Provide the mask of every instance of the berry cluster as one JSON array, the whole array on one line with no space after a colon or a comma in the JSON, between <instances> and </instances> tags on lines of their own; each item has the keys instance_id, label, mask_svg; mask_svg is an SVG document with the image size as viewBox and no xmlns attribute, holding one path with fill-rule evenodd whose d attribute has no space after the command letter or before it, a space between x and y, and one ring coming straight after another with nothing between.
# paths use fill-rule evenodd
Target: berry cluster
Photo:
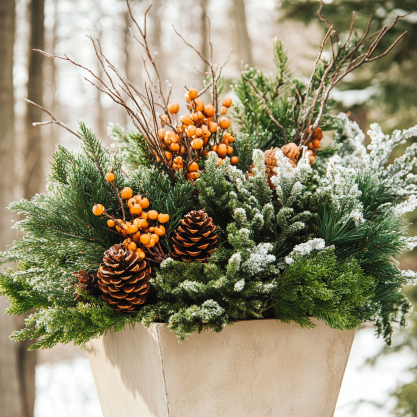
<instances>
[{"instance_id":1,"label":"berry cluster","mask_svg":"<svg viewBox=\"0 0 417 417\"><path fill-rule=\"evenodd\" d=\"M235 165L239 162L239 158L232 155L234 149L231 145L235 139L228 131L231 125L230 119L224 116L232 103L231 98L224 98L220 112L216 115L216 110L212 103L206 104L198 97L198 90L192 89L186 93L185 97L190 114L178 116L180 108L178 103L169 103L168 110L170 116L164 114L161 118L162 127L158 132L158 136L162 143L166 159L175 171L183 170L185 162L187 161L186 171L188 180L197 180L199 167L198 161L204 158L211 152L216 152L219 158L219 166L227 155L231 158L231 163ZM156 161L161 162L158 156ZM172 131L165 128L171 127Z\"/></svg>"},{"instance_id":2,"label":"berry cluster","mask_svg":"<svg viewBox=\"0 0 417 417\"><path fill-rule=\"evenodd\" d=\"M321 147L320 143L323 137L322 129L319 127L317 127L314 132L313 137L312 139L308 145L309 151L307 151L309 156L310 164L314 164L313 163L316 157L316 149L320 148ZM309 128L308 131L309 135L311 132L311 128Z\"/></svg>"},{"instance_id":3,"label":"berry cluster","mask_svg":"<svg viewBox=\"0 0 417 417\"><path fill-rule=\"evenodd\" d=\"M107 226L112 229L115 228L117 233L126 238L122 244L128 249L137 253L141 259L145 259L146 255L158 262L162 261L165 257L159 242L160 237L165 236L165 228L163 224L169 222L169 215L152 210L145 211L150 205L148 198L139 195L133 196L133 190L129 187L122 189L120 193L114 184L115 176L110 172L106 174L106 180L114 187L117 192L121 206L123 215L123 219L116 218L106 212L105 207L100 204L95 204L93 208L94 215L108 217ZM126 220L126 214L127 208L131 216L131 221Z\"/></svg>"}]
</instances>

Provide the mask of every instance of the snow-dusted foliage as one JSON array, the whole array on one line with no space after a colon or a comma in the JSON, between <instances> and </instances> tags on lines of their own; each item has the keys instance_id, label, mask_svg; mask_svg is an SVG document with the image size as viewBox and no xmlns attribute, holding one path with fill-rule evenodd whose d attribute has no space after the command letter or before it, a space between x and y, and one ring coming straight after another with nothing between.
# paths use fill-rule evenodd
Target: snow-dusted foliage
<instances>
[{"instance_id":1,"label":"snow-dusted foliage","mask_svg":"<svg viewBox=\"0 0 417 417\"><path fill-rule=\"evenodd\" d=\"M286 158L281 150L277 150L276 157L278 166L276 169L276 175L271 178L271 182L276 188L276 192L283 206L290 206L301 197L305 187L303 184L312 173L312 169L307 154L305 146L302 150L302 155L295 168L291 165L287 157Z\"/></svg>"}]
</instances>

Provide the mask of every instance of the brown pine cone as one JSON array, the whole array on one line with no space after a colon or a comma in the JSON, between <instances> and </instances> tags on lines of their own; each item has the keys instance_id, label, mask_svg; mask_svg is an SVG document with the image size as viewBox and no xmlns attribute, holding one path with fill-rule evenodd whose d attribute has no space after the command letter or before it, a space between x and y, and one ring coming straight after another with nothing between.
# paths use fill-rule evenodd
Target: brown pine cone
<instances>
[{"instance_id":1,"label":"brown pine cone","mask_svg":"<svg viewBox=\"0 0 417 417\"><path fill-rule=\"evenodd\" d=\"M172 238L173 242L173 247L172 256L186 262L191 262L196 261L204 263L208 261L210 255L215 249L217 245L216 225L213 224L212 220L203 209L198 211L192 211L186 215L182 219L174 237Z\"/></svg>"},{"instance_id":2,"label":"brown pine cone","mask_svg":"<svg viewBox=\"0 0 417 417\"><path fill-rule=\"evenodd\" d=\"M78 279L77 288L84 291L89 295L93 297L97 297L101 294L98 284L97 274L88 274L86 271L82 270L73 274ZM78 293L75 299L76 301L80 301L84 303L88 303L89 301L85 299L82 295Z\"/></svg>"},{"instance_id":3,"label":"brown pine cone","mask_svg":"<svg viewBox=\"0 0 417 417\"><path fill-rule=\"evenodd\" d=\"M289 143L281 147L281 151L283 152L284 156L288 157L293 167L296 167L297 165L298 160L300 156L300 147L298 146L294 143Z\"/></svg>"},{"instance_id":4,"label":"brown pine cone","mask_svg":"<svg viewBox=\"0 0 417 417\"><path fill-rule=\"evenodd\" d=\"M101 295L102 299L109 303L116 311L130 312L135 310L142 304L144 304L149 293L150 289L149 281L151 276L151 268L147 260L141 260L139 255L121 245L116 244L105 252L103 261L98 271L98 285L103 294Z\"/></svg>"}]
</instances>

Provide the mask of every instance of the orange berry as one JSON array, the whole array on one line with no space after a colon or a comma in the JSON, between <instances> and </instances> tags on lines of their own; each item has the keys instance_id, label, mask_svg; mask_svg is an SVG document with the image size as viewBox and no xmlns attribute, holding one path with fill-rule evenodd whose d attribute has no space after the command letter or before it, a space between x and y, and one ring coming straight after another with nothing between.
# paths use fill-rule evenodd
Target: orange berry
<instances>
[{"instance_id":1,"label":"orange berry","mask_svg":"<svg viewBox=\"0 0 417 417\"><path fill-rule=\"evenodd\" d=\"M231 124L231 120L226 117L221 117L219 121L220 127L224 130L229 128Z\"/></svg>"},{"instance_id":2,"label":"orange berry","mask_svg":"<svg viewBox=\"0 0 417 417\"><path fill-rule=\"evenodd\" d=\"M218 159L217 167L218 167L223 163L223 159L221 158Z\"/></svg>"},{"instance_id":3,"label":"orange berry","mask_svg":"<svg viewBox=\"0 0 417 417\"><path fill-rule=\"evenodd\" d=\"M192 148L195 150L201 149L203 147L204 143L202 139L198 138L196 139L194 139L191 143Z\"/></svg>"},{"instance_id":4,"label":"orange berry","mask_svg":"<svg viewBox=\"0 0 417 417\"><path fill-rule=\"evenodd\" d=\"M222 103L222 105L228 108L232 105L232 99L230 98L223 98Z\"/></svg>"},{"instance_id":5,"label":"orange berry","mask_svg":"<svg viewBox=\"0 0 417 417\"><path fill-rule=\"evenodd\" d=\"M217 151L216 151L218 155L222 158L224 158L226 156L227 152L227 146L224 144L222 143L217 146Z\"/></svg>"},{"instance_id":6,"label":"orange berry","mask_svg":"<svg viewBox=\"0 0 417 417\"><path fill-rule=\"evenodd\" d=\"M216 152L217 148L217 145L213 145L212 147L211 145L211 150L214 152Z\"/></svg>"},{"instance_id":7,"label":"orange berry","mask_svg":"<svg viewBox=\"0 0 417 417\"><path fill-rule=\"evenodd\" d=\"M143 218L139 220L141 221L138 227L141 229L147 228L148 226L148 221L145 219Z\"/></svg>"},{"instance_id":8,"label":"orange berry","mask_svg":"<svg viewBox=\"0 0 417 417\"><path fill-rule=\"evenodd\" d=\"M187 178L191 180L194 180L198 178L199 176L200 175L196 172L190 172L188 173L187 174Z\"/></svg>"},{"instance_id":9,"label":"orange berry","mask_svg":"<svg viewBox=\"0 0 417 417\"><path fill-rule=\"evenodd\" d=\"M203 134L203 130L201 128L197 128L195 132L195 134L197 137L201 137Z\"/></svg>"},{"instance_id":10,"label":"orange berry","mask_svg":"<svg viewBox=\"0 0 417 417\"><path fill-rule=\"evenodd\" d=\"M161 121L162 127L166 124L168 124L169 120L168 115L162 115L161 117Z\"/></svg>"},{"instance_id":11,"label":"orange berry","mask_svg":"<svg viewBox=\"0 0 417 417\"><path fill-rule=\"evenodd\" d=\"M165 129L159 129L158 131L158 135L159 139L163 140L165 137L166 133Z\"/></svg>"},{"instance_id":12,"label":"orange berry","mask_svg":"<svg viewBox=\"0 0 417 417\"><path fill-rule=\"evenodd\" d=\"M132 197L133 198L130 198L127 202L127 206L130 208L134 206L135 203L136 205L136 199Z\"/></svg>"},{"instance_id":13,"label":"orange berry","mask_svg":"<svg viewBox=\"0 0 417 417\"><path fill-rule=\"evenodd\" d=\"M166 151L165 150L165 155L168 161L170 161L172 157L172 154L170 152Z\"/></svg>"},{"instance_id":14,"label":"orange berry","mask_svg":"<svg viewBox=\"0 0 417 417\"><path fill-rule=\"evenodd\" d=\"M203 137L204 139L208 139L211 135L210 131L204 131L203 133Z\"/></svg>"},{"instance_id":15,"label":"orange berry","mask_svg":"<svg viewBox=\"0 0 417 417\"><path fill-rule=\"evenodd\" d=\"M107 225L108 227L113 228L116 224L114 220L110 219L108 220L107 221Z\"/></svg>"},{"instance_id":16,"label":"orange berry","mask_svg":"<svg viewBox=\"0 0 417 417\"><path fill-rule=\"evenodd\" d=\"M206 117L210 117L214 116L215 112L215 110L214 106L210 103L209 103L204 106L204 113Z\"/></svg>"},{"instance_id":17,"label":"orange berry","mask_svg":"<svg viewBox=\"0 0 417 417\"><path fill-rule=\"evenodd\" d=\"M231 146L227 146L227 155L231 155L233 152L233 148Z\"/></svg>"},{"instance_id":18,"label":"orange berry","mask_svg":"<svg viewBox=\"0 0 417 417\"><path fill-rule=\"evenodd\" d=\"M185 152L185 148L183 147L181 147L180 152L182 154L186 153Z\"/></svg>"},{"instance_id":19,"label":"orange berry","mask_svg":"<svg viewBox=\"0 0 417 417\"><path fill-rule=\"evenodd\" d=\"M222 144L223 143L227 146L229 146L229 142L227 138L223 138L222 140Z\"/></svg>"},{"instance_id":20,"label":"orange berry","mask_svg":"<svg viewBox=\"0 0 417 417\"><path fill-rule=\"evenodd\" d=\"M145 245L145 247L149 248L153 248L151 247L155 246L156 243L154 239L151 238L149 244Z\"/></svg>"},{"instance_id":21,"label":"orange berry","mask_svg":"<svg viewBox=\"0 0 417 417\"><path fill-rule=\"evenodd\" d=\"M142 249L138 248L135 252L139 258L139 260L141 260L145 259L146 256Z\"/></svg>"},{"instance_id":22,"label":"orange berry","mask_svg":"<svg viewBox=\"0 0 417 417\"><path fill-rule=\"evenodd\" d=\"M178 152L180 147L179 148L179 144L177 143L171 143L170 147L170 151L174 152Z\"/></svg>"},{"instance_id":23,"label":"orange berry","mask_svg":"<svg viewBox=\"0 0 417 417\"><path fill-rule=\"evenodd\" d=\"M169 216L170 215L161 213L158 215L158 219L159 223L165 223L169 221Z\"/></svg>"},{"instance_id":24,"label":"orange berry","mask_svg":"<svg viewBox=\"0 0 417 417\"><path fill-rule=\"evenodd\" d=\"M150 203L149 202L148 198L144 198L140 200L139 203L143 209L144 209L148 208ZM142 213L145 215L146 215L146 213ZM147 218L145 217L144 217L145 219Z\"/></svg>"},{"instance_id":25,"label":"orange berry","mask_svg":"<svg viewBox=\"0 0 417 417\"><path fill-rule=\"evenodd\" d=\"M180 107L178 103L174 102L168 105L168 109L169 113L174 114L178 113L180 109Z\"/></svg>"},{"instance_id":26,"label":"orange berry","mask_svg":"<svg viewBox=\"0 0 417 417\"><path fill-rule=\"evenodd\" d=\"M223 115L225 115L227 113L227 109L224 105L223 107L222 105L220 113Z\"/></svg>"},{"instance_id":27,"label":"orange berry","mask_svg":"<svg viewBox=\"0 0 417 417\"><path fill-rule=\"evenodd\" d=\"M237 165L239 162L239 158L237 156L233 156L231 159L231 164L233 165Z\"/></svg>"},{"instance_id":28,"label":"orange berry","mask_svg":"<svg viewBox=\"0 0 417 417\"><path fill-rule=\"evenodd\" d=\"M140 227L142 219L138 218L136 218L133 220L133 224L139 227Z\"/></svg>"},{"instance_id":29,"label":"orange berry","mask_svg":"<svg viewBox=\"0 0 417 417\"><path fill-rule=\"evenodd\" d=\"M142 211L142 213L140 215L141 218L146 220L147 218L147 212ZM143 206L141 203L142 207L143 207Z\"/></svg>"},{"instance_id":30,"label":"orange berry","mask_svg":"<svg viewBox=\"0 0 417 417\"><path fill-rule=\"evenodd\" d=\"M116 225L116 229L119 233L122 232L123 229L120 227Z\"/></svg>"},{"instance_id":31,"label":"orange berry","mask_svg":"<svg viewBox=\"0 0 417 417\"><path fill-rule=\"evenodd\" d=\"M209 129L211 133L213 133L217 132L218 127L217 123L213 122L212 121L209 125Z\"/></svg>"},{"instance_id":32,"label":"orange berry","mask_svg":"<svg viewBox=\"0 0 417 417\"><path fill-rule=\"evenodd\" d=\"M205 119L204 114L200 111L197 112L198 120L199 120L201 121Z\"/></svg>"},{"instance_id":33,"label":"orange berry","mask_svg":"<svg viewBox=\"0 0 417 417\"><path fill-rule=\"evenodd\" d=\"M157 234L153 233L152 235L151 233L151 240L154 240L155 243L158 243L159 241L159 236Z\"/></svg>"},{"instance_id":34,"label":"orange berry","mask_svg":"<svg viewBox=\"0 0 417 417\"><path fill-rule=\"evenodd\" d=\"M308 145L309 150L310 149L314 149L314 146L312 142L311 141Z\"/></svg>"},{"instance_id":35,"label":"orange berry","mask_svg":"<svg viewBox=\"0 0 417 417\"><path fill-rule=\"evenodd\" d=\"M135 234L138 230L138 226L134 225L129 225L127 230L129 234Z\"/></svg>"},{"instance_id":36,"label":"orange berry","mask_svg":"<svg viewBox=\"0 0 417 417\"><path fill-rule=\"evenodd\" d=\"M193 125L194 123L192 119L191 119L189 115L183 115L180 120L181 120L182 123L186 125Z\"/></svg>"},{"instance_id":37,"label":"orange berry","mask_svg":"<svg viewBox=\"0 0 417 417\"><path fill-rule=\"evenodd\" d=\"M140 240L141 233L139 231L137 232L133 235L131 239L135 242L138 243Z\"/></svg>"},{"instance_id":38,"label":"orange berry","mask_svg":"<svg viewBox=\"0 0 417 417\"><path fill-rule=\"evenodd\" d=\"M132 251L135 251L137 248L137 246L135 242L130 242L128 245L128 249Z\"/></svg>"},{"instance_id":39,"label":"orange berry","mask_svg":"<svg viewBox=\"0 0 417 417\"><path fill-rule=\"evenodd\" d=\"M231 136L228 137L228 142L231 143L233 143L235 141L235 137Z\"/></svg>"},{"instance_id":40,"label":"orange berry","mask_svg":"<svg viewBox=\"0 0 417 417\"><path fill-rule=\"evenodd\" d=\"M127 249L130 242L130 239L125 239L123 243L123 244Z\"/></svg>"},{"instance_id":41,"label":"orange berry","mask_svg":"<svg viewBox=\"0 0 417 417\"><path fill-rule=\"evenodd\" d=\"M188 169L189 172L194 172L199 170L199 165L195 162L194 162L190 164L187 169Z\"/></svg>"},{"instance_id":42,"label":"orange berry","mask_svg":"<svg viewBox=\"0 0 417 417\"><path fill-rule=\"evenodd\" d=\"M161 162L161 159L158 155L156 159L158 163Z\"/></svg>"},{"instance_id":43,"label":"orange berry","mask_svg":"<svg viewBox=\"0 0 417 417\"><path fill-rule=\"evenodd\" d=\"M142 209L141 205L139 204L134 204L133 207L130 208L130 213L133 215L139 215L141 213Z\"/></svg>"},{"instance_id":44,"label":"orange berry","mask_svg":"<svg viewBox=\"0 0 417 417\"><path fill-rule=\"evenodd\" d=\"M196 89L192 89L188 91L188 95L191 100L195 100L198 96L198 91Z\"/></svg>"},{"instance_id":45,"label":"orange berry","mask_svg":"<svg viewBox=\"0 0 417 417\"><path fill-rule=\"evenodd\" d=\"M202 112L204 109L204 102L200 99L196 99L194 100L195 104L195 112Z\"/></svg>"},{"instance_id":46,"label":"orange berry","mask_svg":"<svg viewBox=\"0 0 417 417\"><path fill-rule=\"evenodd\" d=\"M194 136L196 132L196 127L194 126L189 126L187 130L187 136L190 137Z\"/></svg>"},{"instance_id":47,"label":"orange berry","mask_svg":"<svg viewBox=\"0 0 417 417\"><path fill-rule=\"evenodd\" d=\"M315 140L311 140L313 141L311 142L315 148L320 148L321 146L320 144L320 140L318 139L313 139Z\"/></svg>"},{"instance_id":48,"label":"orange berry","mask_svg":"<svg viewBox=\"0 0 417 417\"><path fill-rule=\"evenodd\" d=\"M149 232L154 232L154 227L149 227Z\"/></svg>"},{"instance_id":49,"label":"orange berry","mask_svg":"<svg viewBox=\"0 0 417 417\"><path fill-rule=\"evenodd\" d=\"M150 243L151 239L151 235L149 234L144 234L140 236L140 242L144 245L146 245Z\"/></svg>"},{"instance_id":50,"label":"orange berry","mask_svg":"<svg viewBox=\"0 0 417 417\"><path fill-rule=\"evenodd\" d=\"M148 214L148 219L152 220L156 220L158 217L158 212L155 210L150 210L149 212L148 210L147 216Z\"/></svg>"},{"instance_id":51,"label":"orange berry","mask_svg":"<svg viewBox=\"0 0 417 417\"><path fill-rule=\"evenodd\" d=\"M157 236L161 236L165 235L165 227L162 225L158 226L156 226L154 230L155 234L159 235Z\"/></svg>"},{"instance_id":52,"label":"orange berry","mask_svg":"<svg viewBox=\"0 0 417 417\"><path fill-rule=\"evenodd\" d=\"M133 190L129 187L125 187L121 192L121 197L126 200L131 198L133 195Z\"/></svg>"},{"instance_id":53,"label":"orange berry","mask_svg":"<svg viewBox=\"0 0 417 417\"><path fill-rule=\"evenodd\" d=\"M177 156L174 160L174 162L180 165L184 164L183 163L183 160L181 156Z\"/></svg>"},{"instance_id":54,"label":"orange berry","mask_svg":"<svg viewBox=\"0 0 417 417\"><path fill-rule=\"evenodd\" d=\"M95 204L97 205L94 205L92 210L94 215L99 216L103 214L104 210L104 206L100 204Z\"/></svg>"},{"instance_id":55,"label":"orange berry","mask_svg":"<svg viewBox=\"0 0 417 417\"><path fill-rule=\"evenodd\" d=\"M197 122L198 120L198 114L196 113L192 113L190 116L190 117L193 122Z\"/></svg>"},{"instance_id":56,"label":"orange berry","mask_svg":"<svg viewBox=\"0 0 417 417\"><path fill-rule=\"evenodd\" d=\"M105 177L107 181L108 183L109 181L109 183L114 181L115 179L115 175L111 172L107 172L109 173L106 173Z\"/></svg>"}]
</instances>

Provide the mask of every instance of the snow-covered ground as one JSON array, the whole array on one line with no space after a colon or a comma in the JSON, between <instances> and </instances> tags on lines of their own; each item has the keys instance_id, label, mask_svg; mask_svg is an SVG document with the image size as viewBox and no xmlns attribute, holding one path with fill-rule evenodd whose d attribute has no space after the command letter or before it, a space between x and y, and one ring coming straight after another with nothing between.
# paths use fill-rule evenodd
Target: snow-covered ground
<instances>
[{"instance_id":1,"label":"snow-covered ground","mask_svg":"<svg viewBox=\"0 0 417 417\"><path fill-rule=\"evenodd\" d=\"M365 365L366 360L374 356L384 345L383 341L375 338L373 329L362 329L357 333L344 379L336 411L335 417L387 417L392 416L391 410L395 404L395 400L389 399L389 393L394 390L399 382L408 382L412 380L412 374L407 372L407 368L414 359L411 353L403 352L380 359L374 367ZM36 375L37 395L35 417L98 417L102 416L93 379L88 361L85 357L80 357L70 361L54 363L46 363L38 366Z\"/></svg>"}]
</instances>

